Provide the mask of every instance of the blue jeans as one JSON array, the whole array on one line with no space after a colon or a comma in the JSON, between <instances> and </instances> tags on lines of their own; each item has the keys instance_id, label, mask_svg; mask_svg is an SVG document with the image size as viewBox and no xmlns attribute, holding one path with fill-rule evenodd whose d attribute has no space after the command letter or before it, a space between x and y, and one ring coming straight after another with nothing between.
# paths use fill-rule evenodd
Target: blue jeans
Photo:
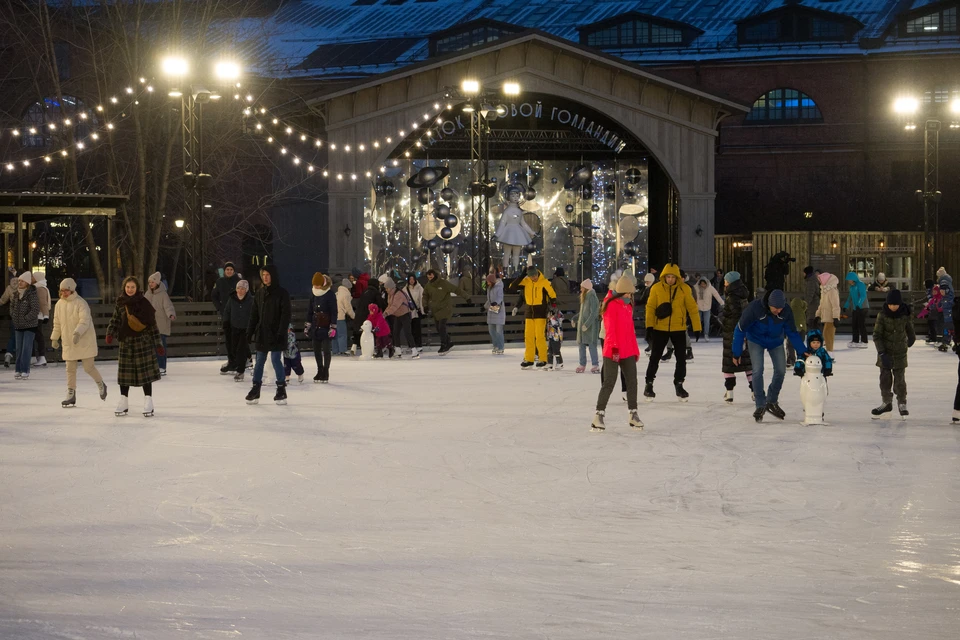
<instances>
[{"instance_id":1,"label":"blue jeans","mask_svg":"<svg viewBox=\"0 0 960 640\"><path fill-rule=\"evenodd\" d=\"M161 333L160 337L162 345L164 349L164 356L157 355L159 368L165 371L167 363L166 349L167 341L167 336L162 334Z\"/></svg>"},{"instance_id":2,"label":"blue jeans","mask_svg":"<svg viewBox=\"0 0 960 640\"><path fill-rule=\"evenodd\" d=\"M35 335L33 330L15 330L15 343L16 360L15 371L19 373L29 373L32 356L32 352Z\"/></svg>"},{"instance_id":3,"label":"blue jeans","mask_svg":"<svg viewBox=\"0 0 960 640\"><path fill-rule=\"evenodd\" d=\"M488 330L490 335L493 348L497 350L504 350L504 325L488 324Z\"/></svg>"},{"instance_id":4,"label":"blue jeans","mask_svg":"<svg viewBox=\"0 0 960 640\"><path fill-rule=\"evenodd\" d=\"M587 362L586 357L588 347L589 349L591 362L591 366L595 367L599 365L598 358L598 348L596 343L589 344L578 343L579 351L579 364L581 367L585 367Z\"/></svg>"},{"instance_id":5,"label":"blue jeans","mask_svg":"<svg viewBox=\"0 0 960 640\"><path fill-rule=\"evenodd\" d=\"M752 365L753 384L756 408L764 407L769 403L777 403L786 372L786 358L783 343L768 350L757 344L748 340L747 345L750 354ZM774 373L769 388L765 394L763 377L764 369L764 352L769 352L772 361Z\"/></svg>"},{"instance_id":6,"label":"blue jeans","mask_svg":"<svg viewBox=\"0 0 960 640\"><path fill-rule=\"evenodd\" d=\"M269 352L272 365L275 373L278 386L285 384L285 372L281 356L282 351L273 351ZM253 383L257 385L262 384L263 374L265 364L267 356L266 352L256 351L256 359L253 376Z\"/></svg>"},{"instance_id":7,"label":"blue jeans","mask_svg":"<svg viewBox=\"0 0 960 640\"><path fill-rule=\"evenodd\" d=\"M348 338L347 323L345 319L343 320L338 320L336 324L336 329L337 333L336 337L332 342L332 353L335 354L345 353L348 349Z\"/></svg>"}]
</instances>

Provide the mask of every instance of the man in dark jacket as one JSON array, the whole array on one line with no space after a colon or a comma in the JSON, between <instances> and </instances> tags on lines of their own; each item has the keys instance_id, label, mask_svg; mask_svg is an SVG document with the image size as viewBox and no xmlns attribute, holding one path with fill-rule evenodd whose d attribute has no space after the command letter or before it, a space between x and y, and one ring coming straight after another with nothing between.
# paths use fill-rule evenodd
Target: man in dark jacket
<instances>
[{"instance_id":1,"label":"man in dark jacket","mask_svg":"<svg viewBox=\"0 0 960 640\"><path fill-rule=\"evenodd\" d=\"M363 292L354 301L354 309L355 313L353 339L353 347L354 352L360 348L360 339L362 331L362 323L367 320L369 313L369 304L380 305L380 295L379 282L376 280L369 280L365 282Z\"/></svg>"},{"instance_id":2,"label":"man in dark jacket","mask_svg":"<svg viewBox=\"0 0 960 640\"><path fill-rule=\"evenodd\" d=\"M235 353L230 339L232 328L224 313L227 302L233 293L240 278L236 273L232 262L226 262L224 266L224 275L217 280L213 288L211 296L218 315L222 320L222 328L227 348L227 363L220 368L221 375L227 375L235 370L231 365L235 359ZM246 332L246 326L239 328Z\"/></svg>"},{"instance_id":3,"label":"man in dark jacket","mask_svg":"<svg viewBox=\"0 0 960 640\"><path fill-rule=\"evenodd\" d=\"M819 328L816 318L816 312L820 305L820 285L817 272L809 265L804 268L804 300L807 304L807 310L805 315L805 319L807 330L811 331Z\"/></svg>"},{"instance_id":4,"label":"man in dark jacket","mask_svg":"<svg viewBox=\"0 0 960 640\"><path fill-rule=\"evenodd\" d=\"M448 281L440 277L434 269L429 269L426 274L428 282L424 287L423 301L424 311L429 313L433 316L440 339L439 355L444 355L451 349L453 345L446 328L447 323L452 316L455 303L451 296L455 295L468 300L467 293L459 289Z\"/></svg>"},{"instance_id":5,"label":"man in dark jacket","mask_svg":"<svg viewBox=\"0 0 960 640\"><path fill-rule=\"evenodd\" d=\"M238 382L242 382L249 357L248 328L253 305L253 295L249 293L249 283L245 280L239 280L236 289L228 299L223 313L224 325L227 329L225 333L230 358L227 364L228 369L226 373L235 373L234 380Z\"/></svg>"},{"instance_id":6,"label":"man in dark jacket","mask_svg":"<svg viewBox=\"0 0 960 640\"><path fill-rule=\"evenodd\" d=\"M281 355L287 344L287 334L291 319L291 303L289 293L281 287L276 267L272 264L261 268L260 275L263 286L256 293L248 327L248 340L256 344L256 360L253 377L253 386L246 399L249 404L256 404L259 398L264 366L269 352L277 382L277 390L274 400L277 404L286 404L285 375Z\"/></svg>"},{"instance_id":7,"label":"man in dark jacket","mask_svg":"<svg viewBox=\"0 0 960 640\"><path fill-rule=\"evenodd\" d=\"M784 251L776 254L772 256L764 271L764 276L765 282L764 287L767 294L775 290L784 290L785 286L785 280L789 272L789 264L796 261L796 258L791 258L789 253Z\"/></svg>"}]
</instances>

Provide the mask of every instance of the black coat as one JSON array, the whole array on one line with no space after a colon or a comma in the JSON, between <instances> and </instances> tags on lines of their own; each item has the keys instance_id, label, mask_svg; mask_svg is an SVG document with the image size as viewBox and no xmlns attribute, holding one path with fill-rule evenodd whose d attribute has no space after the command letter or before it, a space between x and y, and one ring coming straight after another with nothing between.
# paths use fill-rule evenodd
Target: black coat
<instances>
[{"instance_id":1,"label":"black coat","mask_svg":"<svg viewBox=\"0 0 960 640\"><path fill-rule=\"evenodd\" d=\"M310 334L311 339L326 339L331 325L335 326L337 321L337 303L335 291L330 289L321 296L311 295L307 306L306 323L312 326Z\"/></svg>"},{"instance_id":2,"label":"black coat","mask_svg":"<svg viewBox=\"0 0 960 640\"><path fill-rule=\"evenodd\" d=\"M724 295L725 302L720 317L723 329L723 342L722 373L728 373L747 372L752 370L749 351L745 349L742 354L739 367L733 363L732 345L735 328L743 312L749 304L749 292L742 280L738 280L725 288Z\"/></svg>"},{"instance_id":3,"label":"black coat","mask_svg":"<svg viewBox=\"0 0 960 640\"><path fill-rule=\"evenodd\" d=\"M248 293L241 302L235 290L229 297L223 311L223 323L233 329L247 331L254 302L254 294Z\"/></svg>"},{"instance_id":4,"label":"black coat","mask_svg":"<svg viewBox=\"0 0 960 640\"><path fill-rule=\"evenodd\" d=\"M235 274L230 277L220 277L216 282L213 289L211 297L217 312L222 314L231 295L235 292L236 286L240 279L239 275Z\"/></svg>"},{"instance_id":5,"label":"black coat","mask_svg":"<svg viewBox=\"0 0 960 640\"><path fill-rule=\"evenodd\" d=\"M789 273L790 255L786 252L779 252L771 258L765 269L764 275L765 283L764 288L768 294L774 290L783 290L785 286L785 279Z\"/></svg>"},{"instance_id":6,"label":"black coat","mask_svg":"<svg viewBox=\"0 0 960 640\"><path fill-rule=\"evenodd\" d=\"M271 285L262 287L255 295L249 323L248 334L249 341L255 343L258 352L283 351L287 346L287 337L288 329L291 319L291 303L289 293L280 286L279 279L275 266L269 265L265 268L271 275Z\"/></svg>"},{"instance_id":7,"label":"black coat","mask_svg":"<svg viewBox=\"0 0 960 640\"><path fill-rule=\"evenodd\" d=\"M375 304L380 306L380 297L379 284L376 280L371 280L370 284L357 300L357 307L355 310L355 329L359 332L362 324L369 317L369 304Z\"/></svg>"}]
</instances>

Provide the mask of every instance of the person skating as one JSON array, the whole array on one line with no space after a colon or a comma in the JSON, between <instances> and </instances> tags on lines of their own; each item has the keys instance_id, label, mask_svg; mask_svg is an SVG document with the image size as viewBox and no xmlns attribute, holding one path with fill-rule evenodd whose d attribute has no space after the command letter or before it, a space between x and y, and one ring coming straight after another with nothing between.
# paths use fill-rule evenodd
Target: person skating
<instances>
[{"instance_id":1,"label":"person skating","mask_svg":"<svg viewBox=\"0 0 960 640\"><path fill-rule=\"evenodd\" d=\"M4 365L7 369L13 363L16 351L16 334L11 318L9 336L4 357ZM14 273L9 281L8 285L0 297L0 306L11 303L18 290L18 278Z\"/></svg>"},{"instance_id":2,"label":"person skating","mask_svg":"<svg viewBox=\"0 0 960 640\"><path fill-rule=\"evenodd\" d=\"M351 274L351 278L353 282L352 295L355 299L360 298L369 287L370 279L370 274L363 272L358 268L353 268Z\"/></svg>"},{"instance_id":3,"label":"person skating","mask_svg":"<svg viewBox=\"0 0 960 640\"><path fill-rule=\"evenodd\" d=\"M785 414L777 402L786 371L784 339L791 339L798 354L808 355L803 339L796 330L794 318L783 291L778 289L770 292L766 301L757 298L747 306L735 328L732 349L734 366L739 364L746 343L749 352L752 366L754 394L756 409L753 415L757 422L762 422L764 413L768 412L783 421ZM770 354L774 371L769 388L765 391L763 377L765 351Z\"/></svg>"},{"instance_id":4,"label":"person skating","mask_svg":"<svg viewBox=\"0 0 960 640\"><path fill-rule=\"evenodd\" d=\"M175 308L162 281L160 272L154 272L148 279L148 286L144 296L154 308L156 313L156 322L164 351L167 346L167 339L171 334L172 322L176 320ZM163 356L158 355L158 362L161 376L166 376L167 360L165 352ZM225 328L226 341L230 341Z\"/></svg>"},{"instance_id":5,"label":"person skating","mask_svg":"<svg viewBox=\"0 0 960 640\"><path fill-rule=\"evenodd\" d=\"M719 293L710 283L706 278L701 277L694 288L699 317L702 330L701 332L705 342L709 342L709 337L711 322L711 314L714 301L722 308L724 304L724 300ZM699 334L697 338L699 341Z\"/></svg>"},{"instance_id":6,"label":"person skating","mask_svg":"<svg viewBox=\"0 0 960 640\"><path fill-rule=\"evenodd\" d=\"M375 304L370 304L368 309L369 313L367 319L371 324L375 339L375 352L373 357L379 359L384 357L385 352L388 359L392 359L395 354L395 348L392 339L391 330L379 307Z\"/></svg>"},{"instance_id":7,"label":"person skating","mask_svg":"<svg viewBox=\"0 0 960 640\"><path fill-rule=\"evenodd\" d=\"M786 277L789 275L790 264L797 261L791 257L789 253L784 250L773 255L766 266L764 272L764 288L767 296L774 290L784 290Z\"/></svg>"},{"instance_id":8,"label":"person skating","mask_svg":"<svg viewBox=\"0 0 960 640\"><path fill-rule=\"evenodd\" d=\"M634 298L634 309L639 318L640 323L644 330L644 340L647 345L644 350L644 354L649 356L651 348L650 338L647 334L646 329L646 305L649 299L650 289L656 282L657 278L653 273L646 273L643 278L643 288Z\"/></svg>"},{"instance_id":9,"label":"person skating","mask_svg":"<svg viewBox=\"0 0 960 640\"><path fill-rule=\"evenodd\" d=\"M332 290L332 282L330 277L318 272L312 278L311 296L308 302L304 333L312 340L317 369L313 382L326 384L329 380L332 352L331 343L337 336L337 328L335 323L338 316L338 303L337 296Z\"/></svg>"},{"instance_id":10,"label":"person skating","mask_svg":"<svg viewBox=\"0 0 960 640\"><path fill-rule=\"evenodd\" d=\"M684 351L686 344L688 318L692 325L695 333L701 331L700 319L697 306L689 286L681 281L680 269L677 265L667 263L661 272L660 281L652 286L646 308L646 330L651 343L651 352L645 376L644 398L648 401L655 399L654 382L660 365L662 353L669 342L678 353L674 376L675 391L678 398L685 402L689 396L683 385L686 375L686 359L680 356Z\"/></svg>"},{"instance_id":11,"label":"person skating","mask_svg":"<svg viewBox=\"0 0 960 640\"><path fill-rule=\"evenodd\" d=\"M556 293L566 295L571 293L571 287L569 279L565 276L565 271L563 267L558 267L555 271L553 276L551 279L551 285Z\"/></svg>"},{"instance_id":12,"label":"person skating","mask_svg":"<svg viewBox=\"0 0 960 640\"><path fill-rule=\"evenodd\" d=\"M927 280L927 301L923 308L917 316L920 319L926 319L927 323L927 335L926 344L931 345L939 344L940 334L939 324L942 319L942 309L943 297L938 285L931 280Z\"/></svg>"},{"instance_id":13,"label":"person skating","mask_svg":"<svg viewBox=\"0 0 960 640\"><path fill-rule=\"evenodd\" d=\"M370 281L369 278L363 281L363 290L359 297L354 298L355 308L355 318L353 330L353 352L356 353L361 349L361 330L363 322L368 318L370 304L377 304L379 299L379 284L376 280Z\"/></svg>"},{"instance_id":14,"label":"person skating","mask_svg":"<svg viewBox=\"0 0 960 640\"><path fill-rule=\"evenodd\" d=\"M11 317L16 339L15 351L16 355L15 378L24 380L29 379L33 345L39 325L40 304L36 287L32 284L33 278L31 272L27 271L19 275L17 291L11 299Z\"/></svg>"},{"instance_id":15,"label":"person skating","mask_svg":"<svg viewBox=\"0 0 960 640\"><path fill-rule=\"evenodd\" d=\"M739 273L735 271L730 271L724 277L725 287L724 291L725 303L721 313L722 334L723 340L722 370L725 388L724 401L731 404L734 400L734 390L736 386L736 373L745 373L751 393L753 389L753 377L749 351L743 353L738 364L733 363L734 356L732 347L735 329L744 311L749 303L749 292Z\"/></svg>"},{"instance_id":16,"label":"person skating","mask_svg":"<svg viewBox=\"0 0 960 640\"><path fill-rule=\"evenodd\" d=\"M281 355L287 344L287 329L291 321L291 305L289 293L280 286L280 279L275 265L267 265L261 269L260 275L263 285L256 293L249 323L248 334L248 342L254 342L256 347L256 358L253 375L253 385L246 398L247 404L258 404L263 378L263 372L268 354L275 374L277 389L274 400L278 404L286 404L287 399L284 370Z\"/></svg>"},{"instance_id":17,"label":"person skating","mask_svg":"<svg viewBox=\"0 0 960 640\"><path fill-rule=\"evenodd\" d=\"M397 338L398 348L401 339L405 340L412 358L416 359L421 357L413 336L411 322L412 303L402 288L398 289L393 278L388 278L384 285L387 297L387 305L384 311L385 316L392 319L393 332ZM403 351L401 346L399 356L402 357Z\"/></svg>"},{"instance_id":18,"label":"person skating","mask_svg":"<svg viewBox=\"0 0 960 640\"><path fill-rule=\"evenodd\" d=\"M520 291L520 299L525 308L525 316L524 334L525 348L524 359L521 364L521 368L526 369L534 366L534 358L540 356L536 366L539 370L547 365L548 351L546 335L547 312L550 301L556 298L556 293L551 284L535 266L529 266L524 274L511 284L510 289L516 291ZM520 305L516 305L511 314L517 316Z\"/></svg>"},{"instance_id":19,"label":"person skating","mask_svg":"<svg viewBox=\"0 0 960 640\"><path fill-rule=\"evenodd\" d=\"M810 330L819 329L816 318L821 296L818 272L814 270L812 266L806 266L804 269L804 291L803 298L806 303L807 310L805 319L806 325Z\"/></svg>"},{"instance_id":20,"label":"person skating","mask_svg":"<svg viewBox=\"0 0 960 640\"><path fill-rule=\"evenodd\" d=\"M422 323L425 318L423 300L423 295L424 291L423 287L418 281L415 273L412 272L407 274L406 283L403 290L414 306L411 315L411 328L418 351L422 351Z\"/></svg>"},{"instance_id":21,"label":"person skating","mask_svg":"<svg viewBox=\"0 0 960 640\"><path fill-rule=\"evenodd\" d=\"M958 380L954 403L954 408L952 418L952 423L955 425L960 424L960 363L958 363ZM960 357L960 342L956 342L953 348L954 352Z\"/></svg>"},{"instance_id":22,"label":"person skating","mask_svg":"<svg viewBox=\"0 0 960 640\"><path fill-rule=\"evenodd\" d=\"M228 371L234 373L234 382L242 382L250 355L248 337L248 330L253 304L253 296L249 294L249 284L247 280L241 280L236 283L236 288L227 301L223 314L224 325L229 326L229 330L226 334L226 339L229 346L228 352L232 354Z\"/></svg>"},{"instance_id":23,"label":"person skating","mask_svg":"<svg viewBox=\"0 0 960 640\"><path fill-rule=\"evenodd\" d=\"M122 282L120 295L117 300L113 314L107 328L106 342L109 346L115 341L119 342L117 372L117 379L122 395L114 414L118 416L126 416L128 412L128 397L130 387L142 387L144 395L143 416L150 417L154 415L154 405L152 397L152 383L161 379L157 355L166 355L156 324L156 312L144 295L137 277L128 276Z\"/></svg>"},{"instance_id":24,"label":"person skating","mask_svg":"<svg viewBox=\"0 0 960 640\"><path fill-rule=\"evenodd\" d=\"M227 353L227 363L221 367L221 374L228 375L233 371L232 364L235 360L235 354L230 351L235 343L230 341L230 333L234 328L229 325L224 317L224 309L230 297L234 292L241 277L235 271L234 263L228 261L224 264L223 271L224 275L217 279L211 294L212 300L218 315L221 319L221 328L225 337ZM246 331L246 326L235 329Z\"/></svg>"},{"instance_id":25,"label":"person skating","mask_svg":"<svg viewBox=\"0 0 960 640\"><path fill-rule=\"evenodd\" d=\"M563 337L563 325L564 315L557 305L556 300L552 300L547 312L547 319L546 328L548 347L548 369L552 370L556 369L558 370L563 368L563 360L561 352Z\"/></svg>"},{"instance_id":26,"label":"person skating","mask_svg":"<svg viewBox=\"0 0 960 640\"><path fill-rule=\"evenodd\" d=\"M579 351L579 365L575 372L582 373L586 370L588 349L590 354L591 372L596 374L600 373L598 354L599 330L600 321L599 308L599 301L591 280L585 278L580 285L580 307L578 313L570 320L577 332L576 339Z\"/></svg>"},{"instance_id":27,"label":"person skating","mask_svg":"<svg viewBox=\"0 0 960 640\"><path fill-rule=\"evenodd\" d=\"M505 345L504 341L505 309L503 294L504 286L502 280L492 273L486 276L487 287L484 308L486 312L486 319L491 340L492 350L492 355L500 355L504 353Z\"/></svg>"},{"instance_id":28,"label":"person skating","mask_svg":"<svg viewBox=\"0 0 960 640\"><path fill-rule=\"evenodd\" d=\"M602 384L597 400L595 416L591 425L593 431L603 431L605 427L604 419L606 407L618 378L618 372L623 375L627 383L628 420L631 427L642 431L644 425L638 416L637 393L638 388L636 364L640 354L634 326L631 298L636 289L631 278L619 277L614 290L607 294L600 310L605 330Z\"/></svg>"},{"instance_id":29,"label":"person skating","mask_svg":"<svg viewBox=\"0 0 960 640\"><path fill-rule=\"evenodd\" d=\"M793 311L797 330L802 336L807 334L808 330L808 326L806 322L807 308L805 299L801 297L794 297L790 302L790 306ZM785 346L787 357L786 363L788 367L793 367L798 360L796 352L792 343L787 339Z\"/></svg>"},{"instance_id":30,"label":"person skating","mask_svg":"<svg viewBox=\"0 0 960 640\"><path fill-rule=\"evenodd\" d=\"M84 372L94 380L97 386L100 399L105 400L107 396L107 388L94 362L98 352L97 339L93 321L88 303L76 293L76 282L69 277L60 282L59 291L59 302L54 308L54 320L50 343L53 349L59 348L62 339L62 359L66 362L67 384L67 396L61 403L64 408L76 406L77 370L78 360L82 365Z\"/></svg>"},{"instance_id":31,"label":"person skating","mask_svg":"<svg viewBox=\"0 0 960 640\"><path fill-rule=\"evenodd\" d=\"M453 295L464 296L464 293L448 281L440 277L436 270L430 269L427 273L427 283L424 287L424 291L422 299L424 311L432 314L440 338L439 355L445 355L453 346L447 331L447 323L453 314L454 304Z\"/></svg>"},{"instance_id":32,"label":"person skating","mask_svg":"<svg viewBox=\"0 0 960 640\"><path fill-rule=\"evenodd\" d=\"M841 308L839 298L839 281L836 275L824 272L817 277L820 284L820 302L815 314L818 321L823 327L825 347L833 358L836 324L841 316Z\"/></svg>"},{"instance_id":33,"label":"person skating","mask_svg":"<svg viewBox=\"0 0 960 640\"><path fill-rule=\"evenodd\" d=\"M846 281L849 288L848 296L843 306L844 310L851 309L853 338L848 347L853 348L867 348L868 344L866 321L869 305L867 297L866 286L859 278L855 272L851 271L846 275Z\"/></svg>"},{"instance_id":34,"label":"person skating","mask_svg":"<svg viewBox=\"0 0 960 640\"><path fill-rule=\"evenodd\" d=\"M944 352L948 350L953 341L954 331L954 324L953 311L955 298L955 294L952 277L946 271L944 267L940 267L937 272L938 281L937 283L943 296L942 308L943 326L941 342L939 350Z\"/></svg>"},{"instance_id":35,"label":"person skating","mask_svg":"<svg viewBox=\"0 0 960 640\"><path fill-rule=\"evenodd\" d=\"M831 377L833 374L833 360L824 345L822 332L817 329L807 332L807 351L810 355L818 357L821 361L821 374L825 377ZM806 365L804 359L797 359L793 366L794 375L802 378L805 374Z\"/></svg>"},{"instance_id":36,"label":"person skating","mask_svg":"<svg viewBox=\"0 0 960 640\"><path fill-rule=\"evenodd\" d=\"M343 278L336 292L337 312L336 337L333 342L332 354L337 355L349 355L348 346L348 340L349 336L348 327L348 320L355 319L355 313L352 307L352 303L351 284L348 278Z\"/></svg>"},{"instance_id":37,"label":"person skating","mask_svg":"<svg viewBox=\"0 0 960 640\"><path fill-rule=\"evenodd\" d=\"M40 308L38 318L39 322L37 327L34 345L34 352L37 354L32 363L39 366L47 366L47 361L45 356L46 350L46 343L44 333L44 325L48 324L52 305L51 295L46 282L45 273L41 271L32 272L32 283L36 287Z\"/></svg>"},{"instance_id":38,"label":"person skating","mask_svg":"<svg viewBox=\"0 0 960 640\"><path fill-rule=\"evenodd\" d=\"M880 385L882 404L871 411L874 419L892 411L892 401L895 394L897 398L899 415L903 418L908 417L907 402L907 387L905 377L905 370L908 365L907 354L909 349L915 342L915 335L909 306L903 302L901 291L892 288L887 294L885 303L877 317L873 330L874 344L878 354L876 365L880 370Z\"/></svg>"},{"instance_id":39,"label":"person skating","mask_svg":"<svg viewBox=\"0 0 960 640\"><path fill-rule=\"evenodd\" d=\"M284 367L284 378L285 384L289 385L291 374L297 373L298 384L302 384L304 379L304 370L295 332L292 323L288 326L286 347L283 352L282 359ZM306 333L310 329L304 329Z\"/></svg>"}]
</instances>

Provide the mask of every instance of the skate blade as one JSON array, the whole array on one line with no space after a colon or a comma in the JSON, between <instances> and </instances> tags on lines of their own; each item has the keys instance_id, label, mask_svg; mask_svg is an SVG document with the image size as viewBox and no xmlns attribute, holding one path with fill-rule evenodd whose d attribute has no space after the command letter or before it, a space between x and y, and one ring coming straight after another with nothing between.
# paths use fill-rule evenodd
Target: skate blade
<instances>
[{"instance_id":1,"label":"skate blade","mask_svg":"<svg viewBox=\"0 0 960 640\"><path fill-rule=\"evenodd\" d=\"M275 401L275 402L278 406L282 406L287 404L287 401L285 400L281 400L279 401Z\"/></svg>"},{"instance_id":2,"label":"skate blade","mask_svg":"<svg viewBox=\"0 0 960 640\"><path fill-rule=\"evenodd\" d=\"M727 404L733 404L733 399L726 399L723 401Z\"/></svg>"},{"instance_id":3,"label":"skate blade","mask_svg":"<svg viewBox=\"0 0 960 640\"><path fill-rule=\"evenodd\" d=\"M127 410L123 412L115 412L115 416L118 417L126 417L128 414Z\"/></svg>"},{"instance_id":4,"label":"skate blade","mask_svg":"<svg viewBox=\"0 0 960 640\"><path fill-rule=\"evenodd\" d=\"M644 402L648 403L652 403L655 399L656 398L650 397L644 397Z\"/></svg>"},{"instance_id":5,"label":"skate blade","mask_svg":"<svg viewBox=\"0 0 960 640\"><path fill-rule=\"evenodd\" d=\"M245 402L249 405L257 405L259 401L260 400L256 399L254 400L248 400Z\"/></svg>"},{"instance_id":6,"label":"skate blade","mask_svg":"<svg viewBox=\"0 0 960 640\"><path fill-rule=\"evenodd\" d=\"M643 425L630 425L632 429L639 431L643 431L644 428Z\"/></svg>"},{"instance_id":7,"label":"skate blade","mask_svg":"<svg viewBox=\"0 0 960 640\"><path fill-rule=\"evenodd\" d=\"M677 398L679 402L684 403L688 402L688 400L690 399L686 398L679 397Z\"/></svg>"},{"instance_id":8,"label":"skate blade","mask_svg":"<svg viewBox=\"0 0 960 640\"><path fill-rule=\"evenodd\" d=\"M604 432L605 430L605 428L601 427L591 427L591 432L598 432L596 433Z\"/></svg>"},{"instance_id":9,"label":"skate blade","mask_svg":"<svg viewBox=\"0 0 960 640\"><path fill-rule=\"evenodd\" d=\"M143 415L145 417L152 417L154 416L154 412L150 411L151 412L144 412Z\"/></svg>"}]
</instances>

